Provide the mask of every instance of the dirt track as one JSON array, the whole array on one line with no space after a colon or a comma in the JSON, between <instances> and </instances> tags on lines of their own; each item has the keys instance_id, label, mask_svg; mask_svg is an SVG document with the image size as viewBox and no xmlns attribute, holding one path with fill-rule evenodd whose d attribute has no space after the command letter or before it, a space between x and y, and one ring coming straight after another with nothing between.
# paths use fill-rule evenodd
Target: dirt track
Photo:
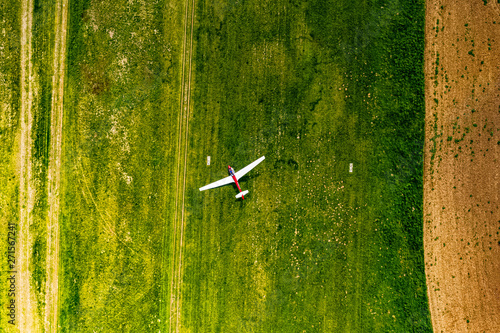
<instances>
[{"instance_id":1,"label":"dirt track","mask_svg":"<svg viewBox=\"0 0 500 333\"><path fill-rule=\"evenodd\" d=\"M482 1L427 0L425 65L426 81L426 136L424 182L424 243L428 294L434 332L500 332L500 211L499 207L500 175L499 166L500 148L500 5L495 1L490 1L485 5Z\"/></svg>"},{"instance_id":2,"label":"dirt track","mask_svg":"<svg viewBox=\"0 0 500 333\"><path fill-rule=\"evenodd\" d=\"M16 302L18 302L18 327L20 332L34 332L39 331L39 324L37 320L35 305L35 301L30 282L30 276L29 265L31 256L32 240L30 236L29 229L31 222L31 213L34 203L34 189L32 185L32 179L31 150L32 142L31 135L33 119L32 113L33 93L33 66L31 61L32 57L32 47L31 36L33 13L33 3L29 1L22 2L21 23L21 95L20 136L19 163L20 181L19 200L20 200L18 249L17 258L19 270L18 269L19 284Z\"/></svg>"}]
</instances>

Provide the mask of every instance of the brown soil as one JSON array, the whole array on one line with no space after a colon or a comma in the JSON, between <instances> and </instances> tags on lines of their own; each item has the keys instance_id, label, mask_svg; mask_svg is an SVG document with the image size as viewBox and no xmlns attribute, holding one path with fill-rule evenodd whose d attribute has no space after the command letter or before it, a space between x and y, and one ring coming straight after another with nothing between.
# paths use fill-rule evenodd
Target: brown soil
<instances>
[{"instance_id":1,"label":"brown soil","mask_svg":"<svg viewBox=\"0 0 500 333\"><path fill-rule=\"evenodd\" d=\"M424 237L425 259L428 294L434 332L500 332L500 171L500 6L496 0L483 1L427 0L425 65L426 81L426 134L424 182Z\"/></svg>"}]
</instances>

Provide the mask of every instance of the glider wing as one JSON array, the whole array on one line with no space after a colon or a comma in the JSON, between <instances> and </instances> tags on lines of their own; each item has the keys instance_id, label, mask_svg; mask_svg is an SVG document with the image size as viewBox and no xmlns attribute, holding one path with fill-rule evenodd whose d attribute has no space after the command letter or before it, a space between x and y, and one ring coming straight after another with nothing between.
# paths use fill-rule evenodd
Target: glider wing
<instances>
[{"instance_id":1,"label":"glider wing","mask_svg":"<svg viewBox=\"0 0 500 333\"><path fill-rule=\"evenodd\" d=\"M238 180L251 170L265 159L265 156L262 156L262 157L248 165L237 172L236 171L235 175Z\"/></svg>"},{"instance_id":2,"label":"glider wing","mask_svg":"<svg viewBox=\"0 0 500 333\"><path fill-rule=\"evenodd\" d=\"M220 180L207 185L198 189L201 191L202 191L218 187L226 185L234 182L232 177L230 176L227 177Z\"/></svg>"}]
</instances>

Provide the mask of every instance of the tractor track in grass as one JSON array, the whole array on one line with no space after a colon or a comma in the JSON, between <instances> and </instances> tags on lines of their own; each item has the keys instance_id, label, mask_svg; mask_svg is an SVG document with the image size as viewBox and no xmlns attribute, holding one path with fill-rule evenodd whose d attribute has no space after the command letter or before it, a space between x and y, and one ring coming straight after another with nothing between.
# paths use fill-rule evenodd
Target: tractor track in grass
<instances>
[{"instance_id":1,"label":"tractor track in grass","mask_svg":"<svg viewBox=\"0 0 500 333\"><path fill-rule=\"evenodd\" d=\"M188 142L191 88L193 40L195 0L187 0L185 4L183 48L182 63L181 93L180 96L180 110L178 126L178 142L176 158L177 163L176 172L176 186L174 220L173 227L174 231L173 248L170 281L169 328L169 332L181 332L181 311L182 301L181 297L183 268L182 265L183 243L185 222L185 197L187 162Z\"/></svg>"},{"instance_id":2,"label":"tractor track in grass","mask_svg":"<svg viewBox=\"0 0 500 333\"><path fill-rule=\"evenodd\" d=\"M31 278L29 268L32 240L29 230L31 222L30 216L34 205L34 187L32 183L32 141L31 137L33 122L32 108L33 98L33 75L32 52L32 40L33 4L31 0L21 2L21 57L20 61L21 71L20 86L21 90L20 117L19 176L20 181L19 198L19 228L17 260L18 264L18 285L17 289L18 327L20 332L34 332L39 331L36 321L36 310L34 306L35 302L30 282Z\"/></svg>"},{"instance_id":3,"label":"tractor track in grass","mask_svg":"<svg viewBox=\"0 0 500 333\"><path fill-rule=\"evenodd\" d=\"M64 85L67 29L68 0L60 0L56 3L55 18L55 39L52 90L49 160L48 173L48 192L47 245L47 251L46 266L47 278L45 298L45 313L44 326L45 332L56 332L58 327L58 320L59 288L58 278L59 270L59 235L60 179L63 116L63 105Z\"/></svg>"},{"instance_id":4,"label":"tractor track in grass","mask_svg":"<svg viewBox=\"0 0 500 333\"><path fill-rule=\"evenodd\" d=\"M63 97L66 47L66 35L68 0L59 0L56 5L55 22L54 73L52 83L51 119L48 175L47 182L48 186L47 201L48 206L47 225L47 244L45 296L44 305L37 298L32 280L33 270L30 263L33 259L33 244L35 235L30 232L30 226L34 223L32 215L35 203L36 189L33 171L33 133L34 121L33 104L39 93L36 82L36 76L33 64L33 54L32 35L34 2L30 0L21 3L21 99L19 160L20 184L19 200L20 204L19 235L18 242L19 284L17 296L18 312L18 327L20 332L36 332L40 331L51 332L57 331L58 300L59 235L59 225L58 221L62 133Z\"/></svg>"}]
</instances>

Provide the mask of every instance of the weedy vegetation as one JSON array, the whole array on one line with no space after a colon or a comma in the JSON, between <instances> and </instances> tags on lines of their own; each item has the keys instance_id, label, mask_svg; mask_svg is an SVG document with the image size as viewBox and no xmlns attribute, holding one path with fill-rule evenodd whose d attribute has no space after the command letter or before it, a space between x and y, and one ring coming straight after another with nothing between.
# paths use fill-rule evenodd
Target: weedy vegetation
<instances>
[{"instance_id":1,"label":"weedy vegetation","mask_svg":"<svg viewBox=\"0 0 500 333\"><path fill-rule=\"evenodd\" d=\"M9 247L13 247L8 243L9 231L16 233L15 237L17 240L17 225L19 221L19 207L18 203L19 189L19 181L16 169L17 163L15 157L18 150L16 137L19 127L19 103L20 89L19 85L20 79L20 44L19 33L20 23L17 15L20 5L18 1L0 1L0 108L0 234L2 235L0 243L0 252L2 256L0 276L1 281L7 281L9 269L9 253ZM6 282L2 287L0 294L0 307L6 310L11 298L8 296L10 287ZM0 319L0 327L8 327L9 318L4 310ZM10 224L14 226L14 230L9 229ZM8 6L12 11L5 10Z\"/></svg>"}]
</instances>

